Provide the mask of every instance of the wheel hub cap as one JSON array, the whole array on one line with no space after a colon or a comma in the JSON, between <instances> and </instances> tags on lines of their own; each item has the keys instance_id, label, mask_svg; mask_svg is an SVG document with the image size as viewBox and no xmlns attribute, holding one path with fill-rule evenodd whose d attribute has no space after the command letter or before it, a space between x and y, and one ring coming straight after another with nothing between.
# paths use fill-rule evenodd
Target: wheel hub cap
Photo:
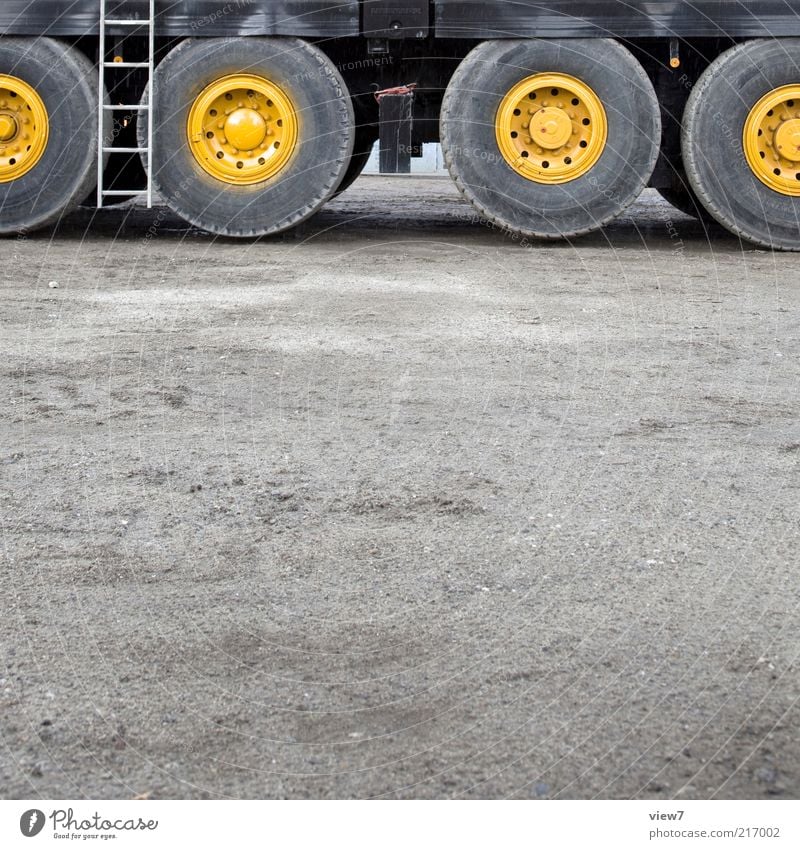
<instances>
[{"instance_id":1,"label":"wheel hub cap","mask_svg":"<svg viewBox=\"0 0 800 849\"><path fill-rule=\"evenodd\" d=\"M232 112L225 122L224 135L232 146L240 150L251 150L262 145L266 137L267 129L267 124L263 116L254 108L240 108Z\"/></svg>"},{"instance_id":2,"label":"wheel hub cap","mask_svg":"<svg viewBox=\"0 0 800 849\"><path fill-rule=\"evenodd\" d=\"M294 151L298 135L298 120L293 104L282 89L266 78L249 74L240 74L220 78L205 88L190 108L187 127L190 148L198 165L215 179L234 185L249 185L265 181L278 174L288 163Z\"/></svg>"},{"instance_id":3,"label":"wheel hub cap","mask_svg":"<svg viewBox=\"0 0 800 849\"><path fill-rule=\"evenodd\" d=\"M20 178L34 167L39 161L47 146L49 130L48 115L42 99L33 88L21 79L7 75L0 75L0 183L11 182Z\"/></svg>"},{"instance_id":4,"label":"wheel hub cap","mask_svg":"<svg viewBox=\"0 0 800 849\"><path fill-rule=\"evenodd\" d=\"M792 162L796 162L800 161L800 119L795 118L784 122L779 126L775 133L775 146L776 150L780 156Z\"/></svg>"},{"instance_id":5,"label":"wheel hub cap","mask_svg":"<svg viewBox=\"0 0 800 849\"><path fill-rule=\"evenodd\" d=\"M567 112L557 107L545 107L536 112L531 119L530 126L530 133L532 137L532 142L538 146L553 150L563 147L569 139L572 133L572 124Z\"/></svg>"},{"instance_id":6,"label":"wheel hub cap","mask_svg":"<svg viewBox=\"0 0 800 849\"><path fill-rule=\"evenodd\" d=\"M8 141L15 137L18 131L18 126L16 121L13 116L6 114L0 114L0 141Z\"/></svg>"},{"instance_id":7,"label":"wheel hub cap","mask_svg":"<svg viewBox=\"0 0 800 849\"><path fill-rule=\"evenodd\" d=\"M602 103L593 90L575 77L558 73L544 73L527 77L514 86L502 99L495 120L496 141L501 154L510 167L520 175L534 182L549 184L565 183L580 177L592 168L602 154L607 140L607 119Z\"/></svg>"},{"instance_id":8,"label":"wheel hub cap","mask_svg":"<svg viewBox=\"0 0 800 849\"><path fill-rule=\"evenodd\" d=\"M745 122L743 133L743 146L746 159L751 170L760 181L776 192L790 196L800 196L800 84L791 84L774 89L763 96L750 111Z\"/></svg>"}]
</instances>

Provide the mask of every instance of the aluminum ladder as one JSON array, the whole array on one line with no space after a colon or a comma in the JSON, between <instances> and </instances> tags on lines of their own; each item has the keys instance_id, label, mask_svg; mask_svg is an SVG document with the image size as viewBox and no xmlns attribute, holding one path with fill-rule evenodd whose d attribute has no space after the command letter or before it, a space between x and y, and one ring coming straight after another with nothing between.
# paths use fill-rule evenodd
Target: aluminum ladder
<instances>
[{"instance_id":1,"label":"aluminum ladder","mask_svg":"<svg viewBox=\"0 0 800 849\"><path fill-rule=\"evenodd\" d=\"M153 123L150 119L155 46L155 0L149 0L148 19L109 18L107 14L107 0L100 0L98 78L98 125L97 208L102 209L106 198L137 196L146 198L147 209L152 208L153 194L152 176L153 162L152 155ZM122 68L147 68L148 104L105 104L103 91L110 90L106 85L107 71ZM146 189L105 189L104 184L105 155L110 153L145 154ZM143 113L147 116L147 134L146 147L115 147L106 145L106 118L118 110L136 114L138 121ZM107 61L106 31L108 26L118 29L133 30L147 28L147 60L139 62Z\"/></svg>"}]
</instances>

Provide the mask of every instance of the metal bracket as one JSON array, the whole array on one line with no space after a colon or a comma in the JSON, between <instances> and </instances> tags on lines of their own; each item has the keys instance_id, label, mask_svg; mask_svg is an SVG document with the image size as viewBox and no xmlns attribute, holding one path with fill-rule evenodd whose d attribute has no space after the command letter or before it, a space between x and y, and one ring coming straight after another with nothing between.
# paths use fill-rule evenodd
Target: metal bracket
<instances>
[{"instance_id":1,"label":"metal bracket","mask_svg":"<svg viewBox=\"0 0 800 849\"><path fill-rule=\"evenodd\" d=\"M380 173L410 173L410 161L413 151L412 138L414 90L417 84L412 84L376 91L375 97L379 105L379 159Z\"/></svg>"},{"instance_id":2,"label":"metal bracket","mask_svg":"<svg viewBox=\"0 0 800 849\"><path fill-rule=\"evenodd\" d=\"M669 61L670 68L677 69L681 63L680 56L680 43L678 38L670 38L669 43L669 52L670 56Z\"/></svg>"}]
</instances>

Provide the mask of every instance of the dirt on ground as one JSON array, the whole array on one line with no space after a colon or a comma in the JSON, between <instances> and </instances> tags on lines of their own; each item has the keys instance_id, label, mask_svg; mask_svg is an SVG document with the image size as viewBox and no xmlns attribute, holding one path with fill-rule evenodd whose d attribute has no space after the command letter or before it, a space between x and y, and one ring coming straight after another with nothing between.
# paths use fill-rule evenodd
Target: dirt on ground
<instances>
[{"instance_id":1,"label":"dirt on ground","mask_svg":"<svg viewBox=\"0 0 800 849\"><path fill-rule=\"evenodd\" d=\"M447 180L363 178L297 233L248 243L216 239L184 225L163 209L80 210L54 231L3 241L0 484L0 791L5 798L241 797L794 798L800 795L798 549L800 502L800 255L765 253L676 212L650 191L612 227L572 243L526 244L478 221Z\"/></svg>"}]
</instances>

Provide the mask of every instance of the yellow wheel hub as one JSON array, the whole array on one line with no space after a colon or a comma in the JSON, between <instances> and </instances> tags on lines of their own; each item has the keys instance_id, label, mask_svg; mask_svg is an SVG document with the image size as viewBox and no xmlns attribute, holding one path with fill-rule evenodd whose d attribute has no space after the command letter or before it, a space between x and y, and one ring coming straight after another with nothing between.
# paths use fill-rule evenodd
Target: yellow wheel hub
<instances>
[{"instance_id":1,"label":"yellow wheel hub","mask_svg":"<svg viewBox=\"0 0 800 849\"><path fill-rule=\"evenodd\" d=\"M190 110L187 129L191 151L199 165L214 178L233 185L250 185L268 180L284 168L293 153L298 138L298 121L292 102L278 86L263 77L247 74L226 76L209 85L195 101Z\"/></svg>"},{"instance_id":2,"label":"yellow wheel hub","mask_svg":"<svg viewBox=\"0 0 800 849\"><path fill-rule=\"evenodd\" d=\"M760 181L775 191L788 196L800 196L800 83L777 88L764 95L750 111L744 125L743 144L745 156L750 168Z\"/></svg>"},{"instance_id":3,"label":"yellow wheel hub","mask_svg":"<svg viewBox=\"0 0 800 849\"><path fill-rule=\"evenodd\" d=\"M556 73L544 73L527 77L514 86L501 101L495 120L496 141L503 158L518 174L534 182L552 184L569 182L586 173L597 161L605 148L607 137L607 119L602 103L591 88L572 76Z\"/></svg>"},{"instance_id":4,"label":"yellow wheel hub","mask_svg":"<svg viewBox=\"0 0 800 849\"><path fill-rule=\"evenodd\" d=\"M7 75L0 75L0 183L10 182L18 179L32 169L39 161L47 146L49 131L49 122L47 112L42 99L32 87L19 78Z\"/></svg>"}]
</instances>

